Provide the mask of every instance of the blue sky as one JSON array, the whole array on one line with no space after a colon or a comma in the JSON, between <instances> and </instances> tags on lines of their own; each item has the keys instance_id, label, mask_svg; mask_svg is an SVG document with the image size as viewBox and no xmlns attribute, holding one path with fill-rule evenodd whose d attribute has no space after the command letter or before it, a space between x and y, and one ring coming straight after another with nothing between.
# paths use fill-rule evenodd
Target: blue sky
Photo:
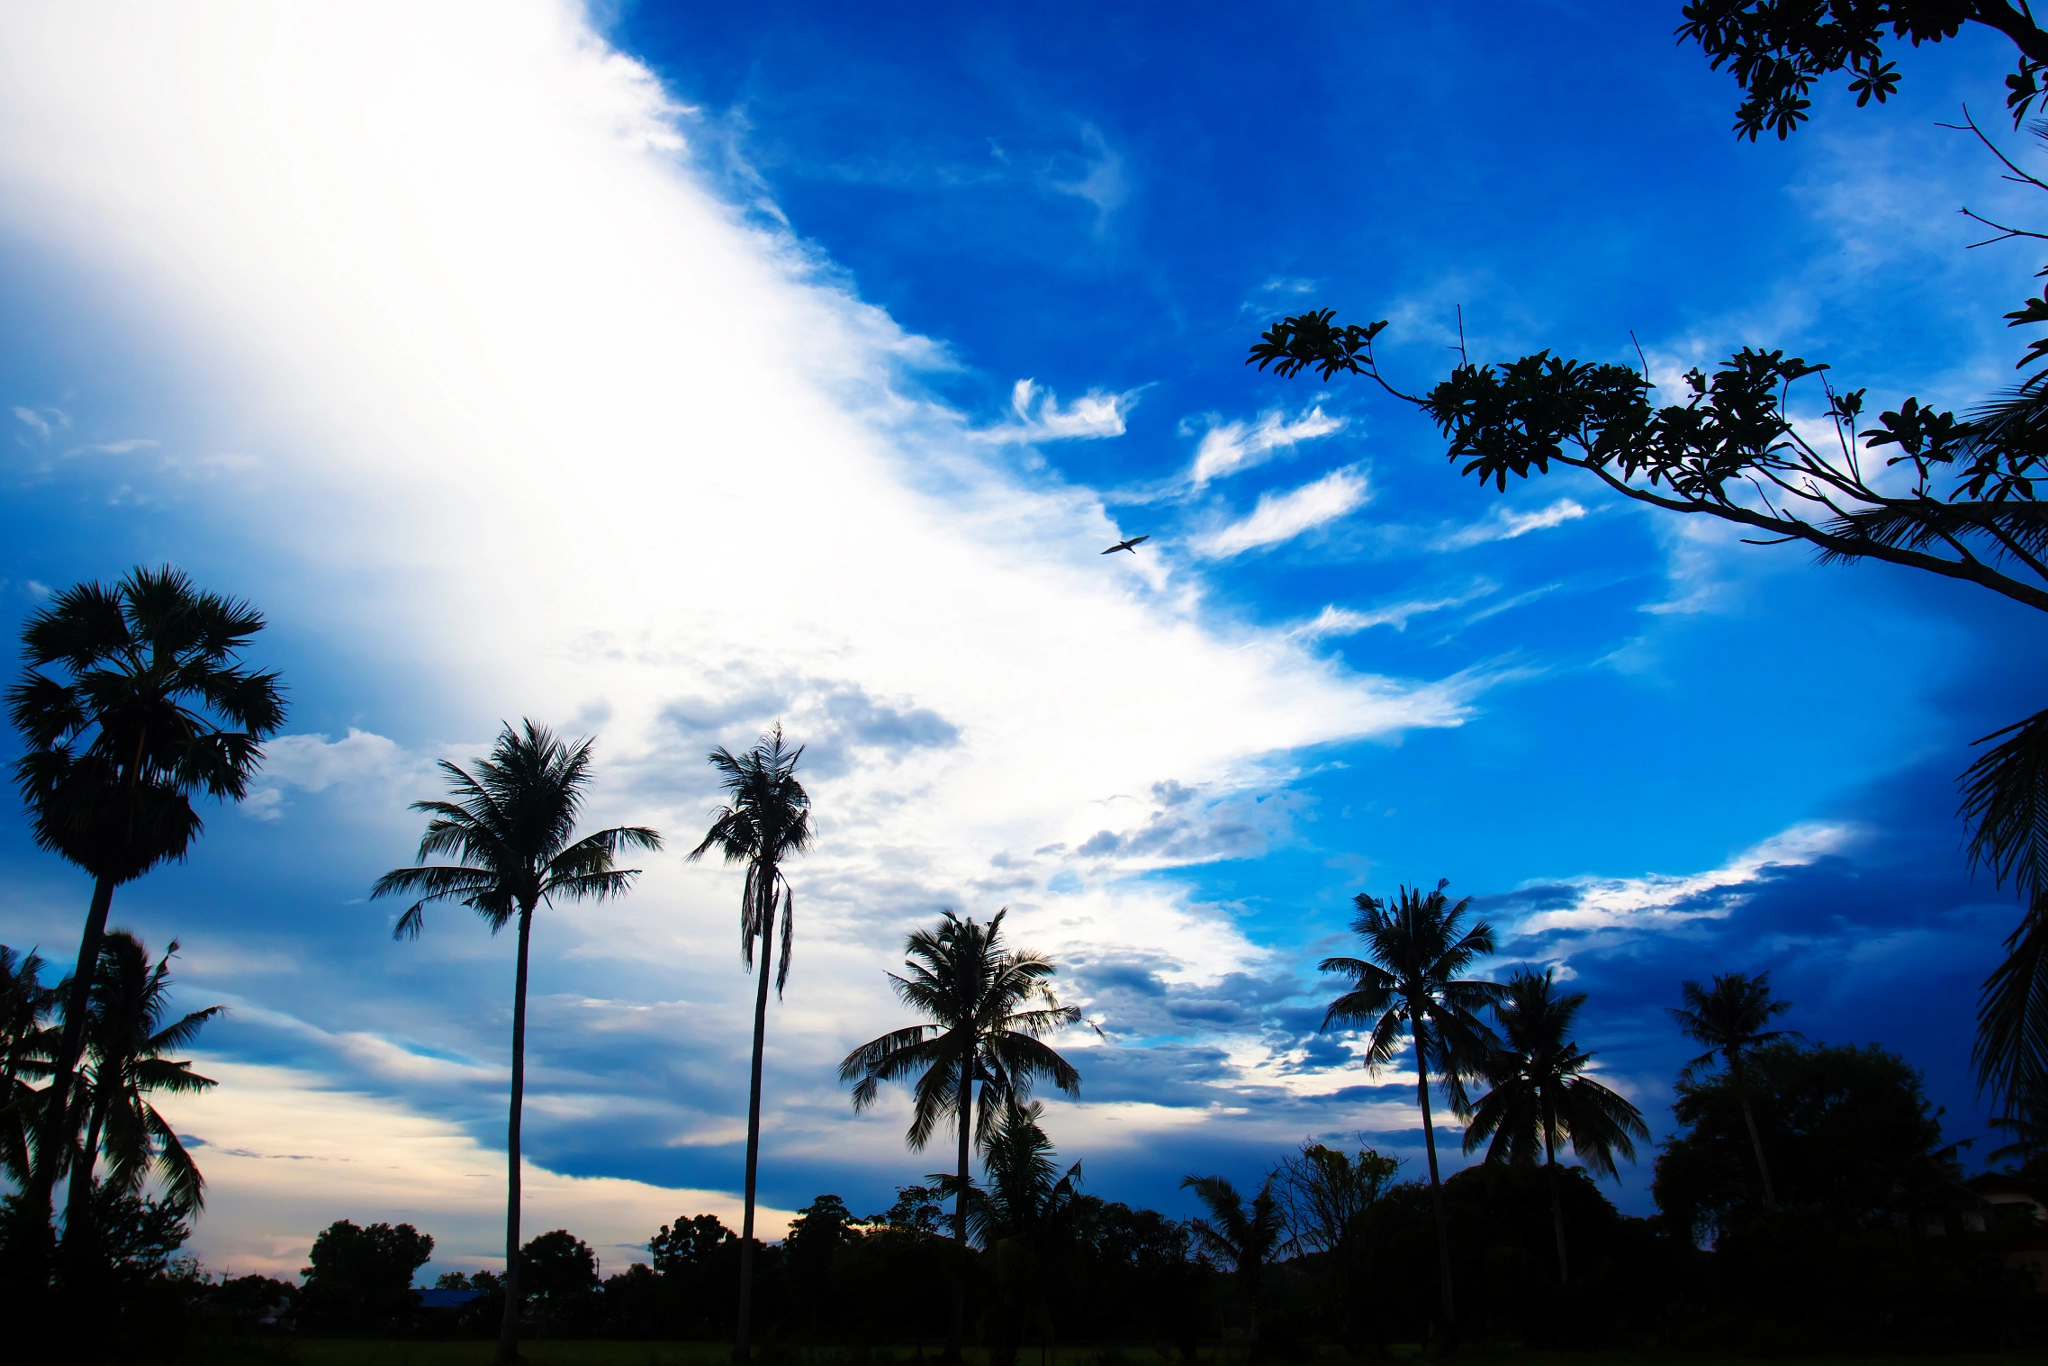
<instances>
[{"instance_id":1,"label":"blue sky","mask_svg":"<svg viewBox=\"0 0 2048 1366\"><path fill-rule=\"evenodd\" d=\"M16 620L51 587L166 558L271 614L258 657L286 671L294 715L249 808L215 815L193 859L120 893L114 920L184 947L184 999L232 1006L203 1051L224 1086L185 1115L213 1187L196 1246L212 1265L290 1268L329 1219L410 1218L443 1240L438 1265L490 1262L511 947L453 910L402 946L365 888L409 856L436 758L479 753L500 719L526 714L599 739L597 819L646 821L691 844L714 794L701 754L781 718L810 750L825 838L800 874L797 969L772 1023L764 1200L785 1211L828 1189L867 1209L936 1163L902 1151L900 1110L852 1119L832 1064L897 1018L882 981L906 929L946 906L1011 914L1107 1035L1074 1039L1085 1091L1047 1123L1097 1193L1177 1210L1187 1171L1252 1179L1296 1141L1358 1133L1420 1165L1411 1091L1313 1032L1354 894L1447 877L1502 929L1502 962L1558 962L1591 996L1584 1037L1661 1131L1683 1045L1661 1014L1686 976L1769 968L1809 1037L1887 1044L1925 1070L1952 1137L1983 1132L1967 1073L1971 1009L2013 904L1963 869L1952 784L1974 738L2036 708L2041 634L2017 607L1889 568L1834 569L1625 506L1561 475L1498 492L1458 478L1426 424L1360 384L1282 381L1241 364L1265 322L1314 303L1387 319L1390 369L1421 386L1447 366L1461 316L1473 356L1645 354L1664 380L1746 343L1786 346L1888 406L1907 393L1960 405L2004 380L2017 349L1997 318L2032 285L2023 250L1975 250L1957 208L2026 213L1985 157L1938 121L1996 108L2007 53L1975 38L1908 55L1899 99L1861 112L1830 90L1791 142L1738 143L1732 83L1670 40L1676 9L1518 4L1472 18L1369 3L1274 19L1243 7L530 5L0 14L0 381L15 424L0 460L0 595ZM732 876L669 853L624 904L568 911L541 929L529 1135L535 1231L564 1223L619 1259L667 1218L736 1205L746 1036ZM0 824L0 939L68 953L85 886L29 843L19 814ZM1647 1212L1647 1159L1615 1197ZM1100 557L1114 535L1151 534L1138 556Z\"/></svg>"}]
</instances>

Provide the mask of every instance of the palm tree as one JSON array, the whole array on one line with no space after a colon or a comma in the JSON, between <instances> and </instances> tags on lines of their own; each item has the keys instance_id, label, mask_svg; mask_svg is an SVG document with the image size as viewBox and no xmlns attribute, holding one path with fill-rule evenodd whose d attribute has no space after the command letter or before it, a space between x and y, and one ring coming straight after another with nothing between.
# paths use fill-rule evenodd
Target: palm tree
<instances>
[{"instance_id":1,"label":"palm tree","mask_svg":"<svg viewBox=\"0 0 2048 1366\"><path fill-rule=\"evenodd\" d=\"M62 988L45 987L40 979L47 963L34 951L23 954L0 944L0 1172L22 1189L30 1181L30 1130L43 1094L30 1085L28 1077L46 1075L58 1040L46 1022L56 1006Z\"/></svg>"},{"instance_id":2,"label":"palm tree","mask_svg":"<svg viewBox=\"0 0 2048 1366\"><path fill-rule=\"evenodd\" d=\"M737 757L721 746L707 757L718 772L731 801L717 811L704 840L687 856L694 861L716 846L727 864L745 864L740 920L743 965L753 969L756 939L760 940L760 961L753 1024L738 1314L734 1361L744 1363L749 1357L754 1259L754 1224L769 961L773 957L776 913L780 902L782 945L775 979L778 997L786 981L791 959L794 896L782 871L783 863L809 849L812 839L809 796L794 774L803 748L788 749L779 723L751 749Z\"/></svg>"},{"instance_id":3,"label":"palm tree","mask_svg":"<svg viewBox=\"0 0 2048 1366\"><path fill-rule=\"evenodd\" d=\"M137 568L113 586L85 582L59 593L23 627L24 672L8 695L10 717L28 750L14 765L36 842L93 876L94 888L39 1120L39 1140L27 1198L47 1211L72 1128L70 1105L93 981L114 889L165 861L181 861L204 825L191 802L200 793L239 802L262 759L261 741L281 727L285 711L277 673L245 671L235 659L265 622L247 603L196 589L184 573L168 566L154 570Z\"/></svg>"},{"instance_id":4,"label":"palm tree","mask_svg":"<svg viewBox=\"0 0 2048 1366\"><path fill-rule=\"evenodd\" d=\"M1649 1132L1638 1108L1585 1073L1595 1055L1583 1051L1569 1036L1587 993L1557 994L1553 969L1539 973L1526 969L1509 976L1506 998L1495 1007L1506 1046L1492 1056L1485 1074L1492 1088L1475 1106L1463 1140L1468 1154L1490 1138L1486 1160L1534 1164L1539 1148L1549 1179L1561 1285L1568 1283L1568 1261L1556 1149L1562 1140L1598 1175L1617 1177L1614 1153L1635 1161L1634 1139L1648 1140Z\"/></svg>"},{"instance_id":5,"label":"palm tree","mask_svg":"<svg viewBox=\"0 0 2048 1366\"><path fill-rule=\"evenodd\" d=\"M1273 1194L1274 1178L1269 1175L1247 1209L1242 1198L1230 1182L1221 1176L1185 1176L1181 1188L1192 1188L1210 1216L1191 1221L1190 1229L1203 1250L1220 1259L1236 1273L1246 1293L1249 1312L1249 1359L1256 1358L1259 1336L1259 1317L1264 1267L1280 1244L1285 1228L1285 1214Z\"/></svg>"},{"instance_id":6,"label":"palm tree","mask_svg":"<svg viewBox=\"0 0 2048 1366\"><path fill-rule=\"evenodd\" d=\"M1026 1102L1013 1095L1005 1099L992 1124L979 1131L986 1180L985 1190L968 1192L970 1226L990 1262L1002 1316L993 1361L1014 1362L1019 1331L1028 1317L1038 1320L1042 1345L1055 1345L1047 1273L1060 1252L1057 1246L1074 1210L1082 1169L1078 1161L1061 1174L1053 1158L1054 1147L1040 1124L1044 1108L1041 1102Z\"/></svg>"},{"instance_id":7,"label":"palm tree","mask_svg":"<svg viewBox=\"0 0 2048 1366\"><path fill-rule=\"evenodd\" d=\"M1423 1123L1439 1249L1440 1299L1447 1334L1456 1334L1447 1217L1444 1207L1429 1095L1431 1077L1438 1079L1456 1115L1468 1111L1464 1084L1499 1043L1478 1012L1499 1002L1505 989L1495 982L1459 978L1475 960L1494 951L1493 927L1483 921L1465 928L1469 897L1451 905L1443 894L1446 878L1430 894L1403 886L1391 902L1358 893L1352 929L1365 941L1366 958L1332 957L1321 962L1320 971L1350 974L1355 986L1328 1006L1322 1028L1338 1023L1371 1026L1365 1064L1371 1074L1392 1063L1403 1032L1411 1039L1418 1073L1417 1092Z\"/></svg>"},{"instance_id":8,"label":"palm tree","mask_svg":"<svg viewBox=\"0 0 2048 1366\"><path fill-rule=\"evenodd\" d=\"M592 741L568 743L527 719L518 733L505 724L489 757L473 762L474 774L449 761L440 763L455 801L416 801L410 808L432 816L416 857L451 853L460 863L392 870L375 883L372 898L399 893L421 894L395 925L393 938L416 938L423 927L423 907L429 902L453 898L477 911L495 934L516 917L517 933L508 1137L508 1197L504 1312L497 1355L498 1366L510 1366L517 1358L520 1238L521 1128L524 1082L525 1015L532 916L539 904L622 896L639 870L615 868L615 859L624 849L660 850L661 836L646 827L614 827L577 839L574 826L590 776Z\"/></svg>"},{"instance_id":9,"label":"palm tree","mask_svg":"<svg viewBox=\"0 0 2048 1366\"><path fill-rule=\"evenodd\" d=\"M1749 1131L1767 1206L1776 1207L1774 1189L1744 1078L1743 1054L1775 1040L1796 1036L1795 1032L1768 1029L1769 1022L1791 1008L1791 1002L1771 999L1768 971L1753 976L1739 973L1714 976L1712 989L1704 989L1695 980L1682 983L1684 1007L1667 1009L1685 1035L1707 1046L1707 1051L1687 1064L1680 1076L1689 1078L1715 1062L1717 1055L1725 1061Z\"/></svg>"},{"instance_id":10,"label":"palm tree","mask_svg":"<svg viewBox=\"0 0 2048 1366\"><path fill-rule=\"evenodd\" d=\"M1048 979L1058 971L1052 961L1030 950L1005 948L1001 933L1006 907L985 925L944 912L937 927L913 931L905 942L907 976L889 975L898 998L928 1021L890 1032L853 1050L841 1063L839 1079L852 1085L856 1113L875 1102L882 1082L912 1078L913 1115L905 1138L912 1151L921 1151L943 1118L953 1119L957 1143L954 1231L958 1267L964 1268L968 1234L971 1140L977 1121L985 1130L1003 1101L1027 1096L1035 1080L1043 1076L1070 1097L1079 1093L1079 1072L1042 1040L1080 1022L1079 1009L1060 1005ZM964 1336L964 1272L955 1281L945 1361L958 1365Z\"/></svg>"},{"instance_id":11,"label":"palm tree","mask_svg":"<svg viewBox=\"0 0 2048 1366\"><path fill-rule=\"evenodd\" d=\"M107 1184L132 1195L154 1169L173 1205L185 1214L202 1207L204 1183L200 1172L173 1128L149 1101L152 1093L193 1094L217 1084L191 1071L190 1062L170 1060L165 1054L189 1046L205 1023L223 1013L224 1006L207 1007L166 1024L170 983L168 964L180 947L174 940L153 968L143 943L128 931L114 930L104 937L86 1031L89 1074L81 1087L86 1133L71 1167L65 1241L89 1220L95 1160L103 1150L108 1162Z\"/></svg>"}]
</instances>

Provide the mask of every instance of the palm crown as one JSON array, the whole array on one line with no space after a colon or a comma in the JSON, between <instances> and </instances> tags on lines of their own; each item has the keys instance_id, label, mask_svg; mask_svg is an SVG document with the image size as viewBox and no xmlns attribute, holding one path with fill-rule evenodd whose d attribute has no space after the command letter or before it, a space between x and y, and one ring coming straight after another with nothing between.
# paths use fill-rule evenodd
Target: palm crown
<instances>
[{"instance_id":1,"label":"palm crown","mask_svg":"<svg viewBox=\"0 0 2048 1366\"><path fill-rule=\"evenodd\" d=\"M423 926L423 908L428 902L451 898L475 909L496 933L516 913L529 913L542 901L608 898L625 892L638 871L615 868L616 855L628 848L660 850L662 837L646 827L615 827L573 840L576 820L590 775L592 741L570 745L528 719L518 732L505 725L490 756L473 764L474 774L449 760L440 764L456 800L415 801L411 808L433 816L417 850L419 859L451 853L460 863L391 870L376 882L371 897L410 892L420 896L395 925L393 937L416 937Z\"/></svg>"},{"instance_id":2,"label":"palm crown","mask_svg":"<svg viewBox=\"0 0 2048 1366\"><path fill-rule=\"evenodd\" d=\"M180 947L174 940L153 966L140 939L116 929L103 940L86 1035L90 1069L85 1081L87 1136L80 1163L74 1170L74 1209L82 1208L96 1149L104 1151L107 1163L106 1183L133 1194L153 1171L177 1208L195 1211L203 1202L203 1177L173 1128L149 1100L152 1093L191 1094L209 1089L217 1083L192 1071L190 1062L173 1060L166 1055L191 1045L204 1025L225 1011L220 1005L194 1011L166 1024L170 987L169 963Z\"/></svg>"},{"instance_id":3,"label":"palm crown","mask_svg":"<svg viewBox=\"0 0 2048 1366\"><path fill-rule=\"evenodd\" d=\"M962 1100L975 1080L984 1083L979 1102L979 1124L988 1125L1005 1098L1027 1095L1036 1078L1045 1077L1070 1096L1078 1092L1080 1074L1042 1039L1080 1022L1079 1009L1061 1005L1047 980L1057 972L1052 961L1030 950L1008 950L1002 943L1003 910L984 925L947 911L936 929L916 929L906 940L906 975L889 974L899 999L930 1021L890 1032L852 1051L841 1064L840 1080L854 1084L853 1101L857 1111L874 1103L881 1083L915 1076L912 1120L906 1138L912 1150L921 1150L942 1119L962 1120Z\"/></svg>"},{"instance_id":4,"label":"palm crown","mask_svg":"<svg viewBox=\"0 0 2048 1366\"><path fill-rule=\"evenodd\" d=\"M1478 1072L1497 1041L1478 1013L1501 998L1505 989L1495 982L1460 978L1476 960L1494 951L1493 928L1484 921L1465 927L1469 897L1451 905L1443 892L1444 882L1431 892L1402 887L1395 899L1381 900L1359 893L1352 928L1365 942L1366 958L1332 957L1321 962L1321 971L1351 974L1356 985L1329 1004L1322 1027L1338 1022L1370 1026L1365 1064L1375 1070L1391 1062L1405 1032L1410 1036L1423 1063L1441 1079L1456 1111L1467 1109L1463 1082Z\"/></svg>"},{"instance_id":5,"label":"palm crown","mask_svg":"<svg viewBox=\"0 0 2048 1366\"><path fill-rule=\"evenodd\" d=\"M39 845L116 884L134 879L159 862L182 858L203 825L190 800L198 793L239 801L261 759L261 741L283 724L284 706L277 673L248 671L233 661L265 620L244 602L195 589L186 574L166 567L134 570L114 586L86 582L65 590L30 618L22 633L25 670L8 695L10 718L28 747L14 767Z\"/></svg>"},{"instance_id":6,"label":"palm crown","mask_svg":"<svg viewBox=\"0 0 2048 1366\"><path fill-rule=\"evenodd\" d=\"M1712 1066L1718 1058L1739 1071L1741 1054L1795 1033L1768 1028L1771 1021L1791 1008L1791 1002L1771 998L1768 971L1751 976L1739 973L1714 976L1712 988L1703 988L1696 980L1682 983L1683 1007L1667 1009L1686 1036L1707 1046L1707 1051L1688 1063L1684 1076L1696 1075L1699 1069Z\"/></svg>"},{"instance_id":7,"label":"palm crown","mask_svg":"<svg viewBox=\"0 0 2048 1366\"><path fill-rule=\"evenodd\" d=\"M1648 1139L1648 1130L1636 1106L1586 1074L1593 1057L1569 1037L1587 993L1558 994L1553 969L1540 973L1528 969L1511 975L1497 1015L1506 1046L1490 1058L1486 1073L1492 1089L1474 1106L1463 1144L1468 1153L1488 1143L1487 1161L1553 1162L1556 1148L1566 1141L1589 1169L1601 1176L1616 1177L1615 1154L1634 1161L1634 1139Z\"/></svg>"},{"instance_id":8,"label":"palm crown","mask_svg":"<svg viewBox=\"0 0 2048 1366\"><path fill-rule=\"evenodd\" d=\"M789 748L779 723L755 746L737 757L722 746L712 751L708 760L720 774L731 801L716 812L704 840L688 855L693 861L716 847L727 864L746 864L747 871L741 900L742 959L751 969L755 940L769 933L780 898L782 946L776 981L778 993L786 983L791 957L793 895L780 871L783 861L808 849L812 841L809 796L794 772L804 747Z\"/></svg>"}]
</instances>

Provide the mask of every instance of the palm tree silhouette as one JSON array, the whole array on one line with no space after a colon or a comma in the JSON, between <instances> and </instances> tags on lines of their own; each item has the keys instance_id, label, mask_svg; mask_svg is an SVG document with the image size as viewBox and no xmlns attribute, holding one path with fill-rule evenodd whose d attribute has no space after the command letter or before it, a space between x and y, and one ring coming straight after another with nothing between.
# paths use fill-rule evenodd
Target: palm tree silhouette
<instances>
[{"instance_id":1,"label":"palm tree silhouette","mask_svg":"<svg viewBox=\"0 0 2048 1366\"><path fill-rule=\"evenodd\" d=\"M1499 983L1459 978L1475 960L1494 951L1493 928L1483 920L1465 929L1469 897L1451 905L1443 894L1446 878L1430 894L1403 886L1391 902L1358 893L1352 929L1364 940L1367 958L1331 957L1321 962L1320 971L1351 974L1354 988L1330 1003L1321 1028L1337 1023L1370 1026L1365 1065L1372 1074L1391 1063L1403 1032L1410 1036L1418 1070L1417 1093L1423 1121L1439 1251L1440 1299L1447 1334L1456 1335L1448 1234L1429 1097L1432 1075L1444 1089L1454 1115L1468 1112L1464 1080L1476 1073L1499 1042L1477 1013L1501 1000L1504 989Z\"/></svg>"},{"instance_id":2,"label":"palm tree silhouette","mask_svg":"<svg viewBox=\"0 0 2048 1366\"><path fill-rule=\"evenodd\" d=\"M1771 999L1768 971L1753 976L1739 973L1715 976L1710 990L1691 980L1682 983L1683 1008L1666 1008L1686 1036L1709 1047L1707 1051L1687 1064L1680 1077L1688 1078L1711 1066L1718 1056L1724 1060L1741 1104L1761 1179L1767 1207L1776 1207L1775 1193L1743 1073L1743 1054L1778 1039L1796 1036L1796 1032L1768 1029L1769 1022L1791 1008L1791 1002Z\"/></svg>"},{"instance_id":3,"label":"palm tree silhouette","mask_svg":"<svg viewBox=\"0 0 2048 1366\"><path fill-rule=\"evenodd\" d=\"M970 1230L986 1252L1002 1317L994 1360L1014 1361L1019 1333L1029 1318L1038 1321L1042 1346L1056 1346L1047 1274L1062 1249L1057 1246L1073 1215L1082 1168L1077 1161L1062 1174L1053 1159L1054 1147L1039 1122L1045 1110L1041 1102L1021 1100L1013 1095L1005 1099L993 1122L978 1133L986 1180L983 1191L968 1190Z\"/></svg>"},{"instance_id":4,"label":"palm tree silhouette","mask_svg":"<svg viewBox=\"0 0 2048 1366\"><path fill-rule=\"evenodd\" d=\"M1081 1021L1079 1009L1061 1005L1047 980L1058 971L1052 961L1030 950L1005 948L1001 933L1006 907L984 925L946 910L937 927L912 931L905 944L907 976L889 975L899 1000L929 1021L890 1032L853 1050L840 1064L840 1081L853 1084L852 1100L857 1113L875 1102L881 1082L912 1078L913 1115L905 1140L913 1151L921 1151L943 1118L953 1119L957 1142L957 1169L953 1179L956 1274L945 1360L958 1366L964 1335L964 1272L970 1200L970 1145L977 1122L986 1129L1004 1101L1027 1096L1035 1080L1043 1076L1070 1097L1079 1093L1079 1072L1042 1040Z\"/></svg>"},{"instance_id":5,"label":"palm tree silhouette","mask_svg":"<svg viewBox=\"0 0 2048 1366\"><path fill-rule=\"evenodd\" d=\"M590 776L592 741L568 743L527 719L519 732L505 724L488 758L473 761L474 774L447 760L440 764L455 801L416 801L410 808L432 816L416 857L452 854L460 863L392 870L374 884L372 898L407 892L421 896L394 926L393 938L416 938L423 927L423 907L429 902L453 898L477 911L495 934L516 917L517 937L508 1136L508 1196L504 1314L497 1353L498 1366L510 1366L517 1358L519 1294L520 1144L524 1081L525 1015L532 916L541 903L622 896L639 870L616 869L615 858L625 848L660 850L662 838L649 827L614 827L575 840L574 826Z\"/></svg>"},{"instance_id":6,"label":"palm tree silhouette","mask_svg":"<svg viewBox=\"0 0 2048 1366\"><path fill-rule=\"evenodd\" d=\"M28 1078L47 1074L58 1039L46 1023L59 998L59 991L40 980L47 963L32 950L24 954L0 944L0 1170L21 1189L30 1182L30 1131L43 1094L30 1085Z\"/></svg>"},{"instance_id":7,"label":"palm tree silhouette","mask_svg":"<svg viewBox=\"0 0 2048 1366\"><path fill-rule=\"evenodd\" d=\"M716 846L727 864L745 864L741 911L742 964L753 969L757 937L761 944L753 1027L737 1329L733 1359L744 1364L750 1352L756 1186L769 962L773 955L778 899L781 918L781 955L775 976L778 997L786 981L792 956L793 894L781 869L785 861L806 851L812 842L809 795L793 774L804 747L788 748L779 723L752 748L738 757L719 746L707 758L720 773L731 802L717 811L710 830L688 857L694 861Z\"/></svg>"},{"instance_id":8,"label":"palm tree silhouette","mask_svg":"<svg viewBox=\"0 0 2048 1366\"><path fill-rule=\"evenodd\" d=\"M1279 1247L1285 1227L1284 1213L1273 1194L1274 1179L1269 1175L1247 1209L1240 1193L1223 1176L1185 1176L1181 1188L1192 1188L1210 1217L1191 1221L1190 1228L1201 1248L1226 1263L1237 1275L1246 1293L1249 1311L1248 1360L1257 1358L1259 1336L1259 1315L1263 1286L1263 1268Z\"/></svg>"},{"instance_id":9,"label":"palm tree silhouette","mask_svg":"<svg viewBox=\"0 0 2048 1366\"><path fill-rule=\"evenodd\" d=\"M1487 1142L1487 1161L1533 1164L1540 1153L1548 1175L1561 1284L1568 1284L1568 1258L1556 1150L1560 1141L1570 1141L1574 1153L1597 1175L1616 1177L1614 1153L1635 1161L1634 1139L1648 1140L1649 1132L1640 1112L1632 1103L1585 1074L1594 1054L1583 1051L1569 1036L1587 993L1557 994L1551 968L1539 974L1526 968L1509 976L1506 998L1495 1007L1505 1046L1493 1055L1485 1069L1491 1090L1474 1106L1463 1142L1467 1154Z\"/></svg>"},{"instance_id":10,"label":"palm tree silhouette","mask_svg":"<svg viewBox=\"0 0 2048 1366\"><path fill-rule=\"evenodd\" d=\"M181 570L136 568L113 586L85 582L59 593L23 627L24 673L8 695L10 719L26 743L14 771L38 846L59 854L94 878L94 887L41 1112L27 1201L46 1210L67 1151L73 1083L113 890L165 861L181 861L204 826L191 800L202 793L224 801L242 799L262 757L261 742L281 726L286 712L277 673L243 670L235 659L265 621L245 602L198 590Z\"/></svg>"},{"instance_id":11,"label":"palm tree silhouette","mask_svg":"<svg viewBox=\"0 0 2048 1366\"><path fill-rule=\"evenodd\" d=\"M214 1005L165 1024L170 989L169 963L180 947L174 940L153 967L143 943L130 932L115 929L104 938L85 1033L89 1069L80 1086L86 1133L71 1168L66 1235L90 1221L94 1169L98 1154L104 1150L108 1168L106 1184L133 1195L153 1169L172 1203L185 1213L203 1205L204 1179L174 1130L149 1101L153 1093L194 1094L217 1084L193 1072L189 1062L171 1060L165 1054L189 1046L205 1024L225 1011Z\"/></svg>"}]
</instances>

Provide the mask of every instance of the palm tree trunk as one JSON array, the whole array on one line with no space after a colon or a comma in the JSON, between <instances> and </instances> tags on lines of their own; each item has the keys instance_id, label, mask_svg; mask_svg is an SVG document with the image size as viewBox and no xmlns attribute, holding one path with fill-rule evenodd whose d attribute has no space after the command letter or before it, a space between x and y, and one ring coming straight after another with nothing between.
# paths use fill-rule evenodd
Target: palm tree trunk
<instances>
[{"instance_id":1,"label":"palm tree trunk","mask_svg":"<svg viewBox=\"0 0 2048 1366\"><path fill-rule=\"evenodd\" d=\"M71 1240L73 1229L82 1227L89 1214L89 1200L97 1147L103 1123L106 1096L96 1096L91 1113L85 1145L72 1167L66 1211L66 1241Z\"/></svg>"},{"instance_id":2,"label":"palm tree trunk","mask_svg":"<svg viewBox=\"0 0 2048 1366\"><path fill-rule=\"evenodd\" d=\"M1562 1214L1561 1195L1554 1153L1553 1135L1547 1123L1544 1135L1547 1168L1553 1213L1554 1232L1560 1272L1560 1287L1568 1283L1568 1266L1564 1223Z\"/></svg>"},{"instance_id":3,"label":"palm tree trunk","mask_svg":"<svg viewBox=\"0 0 2048 1366\"><path fill-rule=\"evenodd\" d=\"M947 1366L960 1366L964 1347L965 1285L967 1273L967 1213L966 1196L970 1171L971 1130L973 1115L973 1081L976 1057L975 1041L970 1038L961 1065L961 1079L956 1109L958 1142L954 1226L954 1272L947 1344L941 1361Z\"/></svg>"},{"instance_id":4,"label":"palm tree trunk","mask_svg":"<svg viewBox=\"0 0 2048 1366\"><path fill-rule=\"evenodd\" d=\"M64 1027L58 1054L54 1062L29 1191L30 1206L49 1212L68 1127L68 1102L80 1054L92 987L115 884L109 876L97 877L64 1016ZM47 1218L29 1222L47 1227Z\"/></svg>"},{"instance_id":5,"label":"palm tree trunk","mask_svg":"<svg viewBox=\"0 0 2048 1366\"><path fill-rule=\"evenodd\" d=\"M1761 1176L1767 1208L1776 1209L1775 1195L1749 1096L1742 1075L1739 1054L1729 1053L1731 1076L1737 1091Z\"/></svg>"},{"instance_id":6,"label":"palm tree trunk","mask_svg":"<svg viewBox=\"0 0 2048 1366\"><path fill-rule=\"evenodd\" d=\"M505 1301L496 1360L497 1366L510 1366L518 1360L518 1330L521 1305L520 1277L521 1145L526 998L528 979L531 907L520 911L516 960L511 1083L508 1128L508 1198L506 1244Z\"/></svg>"},{"instance_id":7,"label":"palm tree trunk","mask_svg":"<svg viewBox=\"0 0 2048 1366\"><path fill-rule=\"evenodd\" d=\"M1447 1217L1442 1193L1428 1092L1429 1079L1418 1034L1411 1028L1418 1069L1418 1097L1424 1126L1430 1181L1438 1238L1441 1308L1444 1317L1447 1341L1455 1340L1455 1320Z\"/></svg>"},{"instance_id":8,"label":"palm tree trunk","mask_svg":"<svg viewBox=\"0 0 2048 1366\"><path fill-rule=\"evenodd\" d=\"M776 880L772 864L766 869L766 908L759 913L761 949L756 969L758 977L754 1018L747 1142L745 1157L743 1226L740 1253L740 1279L737 1326L733 1360L737 1363L747 1363L750 1351L751 1301L753 1284L755 1207L766 1011L772 963Z\"/></svg>"}]
</instances>

